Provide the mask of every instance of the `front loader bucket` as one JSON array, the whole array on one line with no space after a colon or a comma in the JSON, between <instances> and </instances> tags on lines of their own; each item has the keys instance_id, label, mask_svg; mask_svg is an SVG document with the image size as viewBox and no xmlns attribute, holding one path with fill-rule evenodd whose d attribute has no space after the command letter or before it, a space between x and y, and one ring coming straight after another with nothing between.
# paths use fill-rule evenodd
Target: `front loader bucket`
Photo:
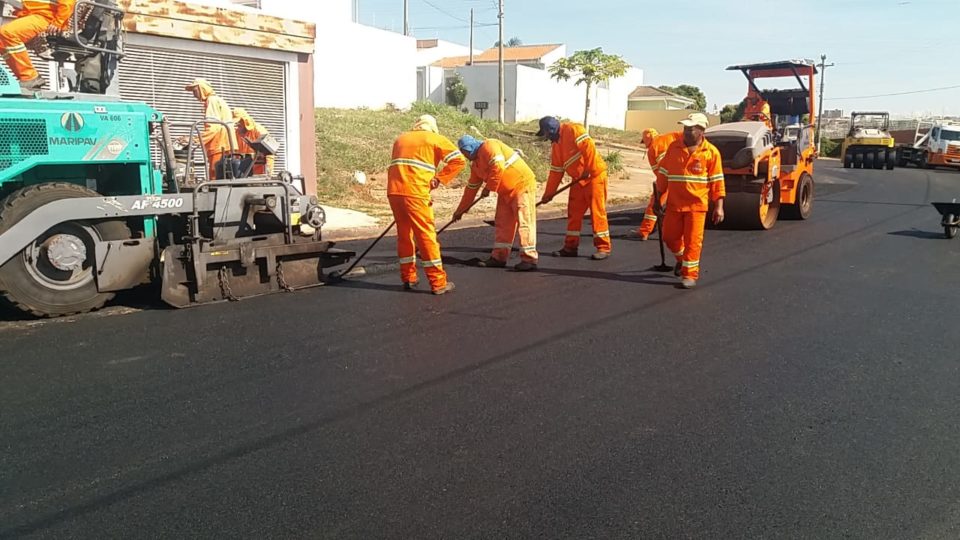
<instances>
[{"instance_id":1,"label":"front loader bucket","mask_svg":"<svg viewBox=\"0 0 960 540\"><path fill-rule=\"evenodd\" d=\"M162 299L172 307L183 308L206 303L238 299L277 292L289 291L322 285L324 281L324 269L343 264L354 256L354 252L332 248L333 242L318 242L257 246L253 241L229 247L205 246L199 253L184 246L172 246L165 249L161 257Z\"/></svg>"}]
</instances>

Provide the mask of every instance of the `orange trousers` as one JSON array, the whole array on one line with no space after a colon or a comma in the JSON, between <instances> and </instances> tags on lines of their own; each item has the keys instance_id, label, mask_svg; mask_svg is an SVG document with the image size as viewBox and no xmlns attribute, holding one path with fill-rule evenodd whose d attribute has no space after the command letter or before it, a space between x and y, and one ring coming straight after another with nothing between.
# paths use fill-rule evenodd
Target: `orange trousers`
<instances>
[{"instance_id":1,"label":"orange trousers","mask_svg":"<svg viewBox=\"0 0 960 540\"><path fill-rule=\"evenodd\" d=\"M668 249L675 255L677 262L681 264L681 276L695 280L699 279L699 269L707 212L683 212L667 209L662 227L663 240Z\"/></svg>"},{"instance_id":2,"label":"orange trousers","mask_svg":"<svg viewBox=\"0 0 960 540\"><path fill-rule=\"evenodd\" d=\"M388 198L398 228L397 251L400 262L400 270L401 278L404 283L414 283L418 282L416 266L416 254L418 250L423 258L422 264L433 291L444 288L447 283L447 276L443 268L440 247L437 238L433 211L429 200L390 194Z\"/></svg>"},{"instance_id":3,"label":"orange trousers","mask_svg":"<svg viewBox=\"0 0 960 540\"><path fill-rule=\"evenodd\" d=\"M651 193L650 201L644 212L643 220L637 231L637 234L644 237L648 237L655 230L658 219L655 209L655 201L653 196ZM664 208L666 204L666 196L662 194L660 203L662 208Z\"/></svg>"},{"instance_id":4,"label":"orange trousers","mask_svg":"<svg viewBox=\"0 0 960 540\"><path fill-rule=\"evenodd\" d=\"M498 195L497 207L495 218L496 227L494 248L491 254L492 258L499 261L506 262L509 258L515 238L519 231L520 243L520 259L537 265L538 259L538 254L536 246L537 235L536 214L536 196L535 189L530 189L517 196L510 196Z\"/></svg>"},{"instance_id":5,"label":"orange trousers","mask_svg":"<svg viewBox=\"0 0 960 540\"><path fill-rule=\"evenodd\" d=\"M599 252L610 252L612 247L605 205L607 196L607 175L605 173L592 179L584 187L577 182L569 189L568 206L568 223L563 250L570 251L576 251L579 246L582 223L586 211L590 209L593 234L593 244Z\"/></svg>"},{"instance_id":6,"label":"orange trousers","mask_svg":"<svg viewBox=\"0 0 960 540\"><path fill-rule=\"evenodd\" d=\"M8 66L20 82L37 78L39 74L33 65L24 43L30 41L48 28L52 20L40 14L30 14L16 19L0 27L0 46L3 50L3 56Z\"/></svg>"}]
</instances>

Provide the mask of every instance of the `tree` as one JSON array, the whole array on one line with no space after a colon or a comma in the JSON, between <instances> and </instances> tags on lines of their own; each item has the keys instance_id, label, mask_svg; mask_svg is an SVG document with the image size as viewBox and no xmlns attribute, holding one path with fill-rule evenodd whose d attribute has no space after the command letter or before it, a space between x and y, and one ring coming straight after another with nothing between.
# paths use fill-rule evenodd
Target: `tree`
<instances>
[{"instance_id":1,"label":"tree","mask_svg":"<svg viewBox=\"0 0 960 540\"><path fill-rule=\"evenodd\" d=\"M512 37L504 43L504 47L508 48L515 47L519 47L523 45L523 43L520 38L516 37ZM500 41L498 39L492 46L496 48L500 46Z\"/></svg>"},{"instance_id":2,"label":"tree","mask_svg":"<svg viewBox=\"0 0 960 540\"><path fill-rule=\"evenodd\" d=\"M468 89L465 84L462 77L459 73L454 73L454 75L446 80L446 87L445 87L447 103L458 109L463 105L468 93Z\"/></svg>"},{"instance_id":3,"label":"tree","mask_svg":"<svg viewBox=\"0 0 960 540\"><path fill-rule=\"evenodd\" d=\"M706 96L704 94L698 87L684 84L676 87L664 86L660 86L659 89L665 91L694 100L692 108L703 113L706 110L707 102Z\"/></svg>"},{"instance_id":4,"label":"tree","mask_svg":"<svg viewBox=\"0 0 960 540\"><path fill-rule=\"evenodd\" d=\"M574 76L578 77L574 85L586 84L586 94L583 126L589 127L588 123L591 91L594 85L606 82L613 78L623 77L630 66L621 56L604 54L601 48L578 51L568 58L562 58L549 67L550 76L558 81L567 81Z\"/></svg>"},{"instance_id":5,"label":"tree","mask_svg":"<svg viewBox=\"0 0 960 540\"><path fill-rule=\"evenodd\" d=\"M721 123L737 122L743 119L746 105L746 101L745 99L736 105L732 104L725 105L720 112Z\"/></svg>"}]
</instances>

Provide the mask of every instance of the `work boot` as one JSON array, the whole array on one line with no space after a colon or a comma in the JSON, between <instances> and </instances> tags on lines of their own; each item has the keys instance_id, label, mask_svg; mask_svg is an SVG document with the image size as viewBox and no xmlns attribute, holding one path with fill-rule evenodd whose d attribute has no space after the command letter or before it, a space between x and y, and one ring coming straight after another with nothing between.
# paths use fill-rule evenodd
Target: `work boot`
<instances>
[{"instance_id":1,"label":"work boot","mask_svg":"<svg viewBox=\"0 0 960 540\"><path fill-rule=\"evenodd\" d=\"M506 261L501 261L496 259L492 257L486 259L478 262L477 265L478 267L487 268L505 268L507 265Z\"/></svg>"},{"instance_id":2,"label":"work boot","mask_svg":"<svg viewBox=\"0 0 960 540\"><path fill-rule=\"evenodd\" d=\"M578 251L569 251L565 249L561 249L561 250L553 252L551 256L558 257L578 257Z\"/></svg>"},{"instance_id":3,"label":"work boot","mask_svg":"<svg viewBox=\"0 0 960 540\"><path fill-rule=\"evenodd\" d=\"M648 240L650 236L641 234L639 235L638 236L638 240L644 242Z\"/></svg>"},{"instance_id":4,"label":"work boot","mask_svg":"<svg viewBox=\"0 0 960 540\"><path fill-rule=\"evenodd\" d=\"M674 268L674 272L675 276L680 277L681 275L682 263L679 262L675 264Z\"/></svg>"},{"instance_id":5,"label":"work boot","mask_svg":"<svg viewBox=\"0 0 960 540\"><path fill-rule=\"evenodd\" d=\"M521 261L521 262L517 264L513 267L515 271L520 272L526 272L537 271L537 264L525 261Z\"/></svg>"},{"instance_id":6,"label":"work boot","mask_svg":"<svg viewBox=\"0 0 960 540\"><path fill-rule=\"evenodd\" d=\"M24 81L20 81L19 83L22 90L30 92L41 91L45 85L47 81L39 76L32 79Z\"/></svg>"},{"instance_id":7,"label":"work boot","mask_svg":"<svg viewBox=\"0 0 960 540\"><path fill-rule=\"evenodd\" d=\"M432 294L437 295L442 295L446 293L451 292L455 290L455 284L452 282L448 282L443 288L437 289L432 291Z\"/></svg>"},{"instance_id":8,"label":"work boot","mask_svg":"<svg viewBox=\"0 0 960 540\"><path fill-rule=\"evenodd\" d=\"M598 251L591 256L591 259L594 260L598 261L600 260L604 260L610 257L611 253L609 252Z\"/></svg>"},{"instance_id":9,"label":"work boot","mask_svg":"<svg viewBox=\"0 0 960 540\"><path fill-rule=\"evenodd\" d=\"M689 278L683 278L681 282L681 286L685 289L691 289L695 287L697 283L696 280Z\"/></svg>"},{"instance_id":10,"label":"work boot","mask_svg":"<svg viewBox=\"0 0 960 540\"><path fill-rule=\"evenodd\" d=\"M404 282L403 285L403 290L408 291L412 291L418 288L419 282Z\"/></svg>"}]
</instances>

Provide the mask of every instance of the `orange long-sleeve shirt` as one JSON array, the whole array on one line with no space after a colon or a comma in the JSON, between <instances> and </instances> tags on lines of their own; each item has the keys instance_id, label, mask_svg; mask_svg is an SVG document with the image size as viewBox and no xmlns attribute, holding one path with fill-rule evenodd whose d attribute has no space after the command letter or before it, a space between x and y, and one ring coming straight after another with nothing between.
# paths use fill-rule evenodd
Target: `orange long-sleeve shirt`
<instances>
[{"instance_id":1,"label":"orange long-sleeve shirt","mask_svg":"<svg viewBox=\"0 0 960 540\"><path fill-rule=\"evenodd\" d=\"M50 20L51 24L62 30L73 14L73 11L77 0L24 0L22 3L22 9L16 11L15 16L20 17L28 15L40 15Z\"/></svg>"},{"instance_id":2,"label":"orange long-sleeve shirt","mask_svg":"<svg viewBox=\"0 0 960 540\"><path fill-rule=\"evenodd\" d=\"M669 145L659 164L657 179L658 192L667 194L667 209L682 212L706 212L709 208L709 201L715 201L726 196L720 152L712 144L705 140L691 152L686 146L681 138Z\"/></svg>"},{"instance_id":3,"label":"orange long-sleeve shirt","mask_svg":"<svg viewBox=\"0 0 960 540\"><path fill-rule=\"evenodd\" d=\"M435 178L445 185L455 178L466 165L466 160L455 144L445 137L432 132L415 130L402 133L394 143L391 164L388 169L388 195L398 195L426 199L430 199L430 181Z\"/></svg>"},{"instance_id":4,"label":"orange long-sleeve shirt","mask_svg":"<svg viewBox=\"0 0 960 540\"><path fill-rule=\"evenodd\" d=\"M573 181L578 181L585 186L589 181L606 173L607 169L605 162L598 152L592 139L582 124L573 123L562 123L559 132L559 140L552 145L551 165L544 196L551 197L555 194L564 175L569 174Z\"/></svg>"},{"instance_id":5,"label":"orange long-sleeve shirt","mask_svg":"<svg viewBox=\"0 0 960 540\"><path fill-rule=\"evenodd\" d=\"M470 204L475 199L477 190L486 183L486 189L501 196L512 196L520 194L525 190L536 190L535 174L521 157L519 153L508 145L497 139L486 139L479 148L471 167L471 176L457 211L465 211Z\"/></svg>"}]
</instances>

